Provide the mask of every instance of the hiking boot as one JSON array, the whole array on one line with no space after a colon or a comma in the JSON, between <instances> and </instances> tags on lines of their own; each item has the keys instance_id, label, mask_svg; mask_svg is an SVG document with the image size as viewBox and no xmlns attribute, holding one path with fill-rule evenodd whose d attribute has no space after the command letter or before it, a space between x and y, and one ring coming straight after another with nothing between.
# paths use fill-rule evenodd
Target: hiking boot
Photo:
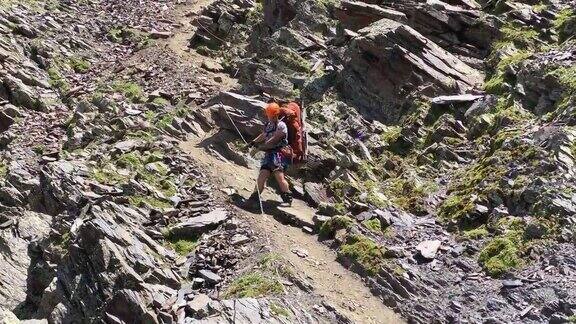
<instances>
[{"instance_id":1,"label":"hiking boot","mask_svg":"<svg viewBox=\"0 0 576 324\"><path fill-rule=\"evenodd\" d=\"M255 209L258 207L259 207L260 202L259 201L259 196L257 192L253 192L251 196L243 203L243 208L250 209Z\"/></svg>"},{"instance_id":2,"label":"hiking boot","mask_svg":"<svg viewBox=\"0 0 576 324\"><path fill-rule=\"evenodd\" d=\"M292 193L288 192L286 193L281 193L281 195L280 195L283 201L283 203L289 205L287 206L291 206L293 201L293 198Z\"/></svg>"}]
</instances>

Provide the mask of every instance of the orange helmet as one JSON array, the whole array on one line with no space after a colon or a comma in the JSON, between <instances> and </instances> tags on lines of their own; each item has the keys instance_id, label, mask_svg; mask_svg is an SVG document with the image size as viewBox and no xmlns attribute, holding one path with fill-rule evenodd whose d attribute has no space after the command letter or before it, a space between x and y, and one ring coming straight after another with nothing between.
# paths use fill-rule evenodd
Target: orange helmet
<instances>
[{"instance_id":1,"label":"orange helmet","mask_svg":"<svg viewBox=\"0 0 576 324\"><path fill-rule=\"evenodd\" d=\"M276 103L273 102L268 104L267 105L265 109L265 113L268 118L271 119L278 116L280 113L280 106Z\"/></svg>"}]
</instances>

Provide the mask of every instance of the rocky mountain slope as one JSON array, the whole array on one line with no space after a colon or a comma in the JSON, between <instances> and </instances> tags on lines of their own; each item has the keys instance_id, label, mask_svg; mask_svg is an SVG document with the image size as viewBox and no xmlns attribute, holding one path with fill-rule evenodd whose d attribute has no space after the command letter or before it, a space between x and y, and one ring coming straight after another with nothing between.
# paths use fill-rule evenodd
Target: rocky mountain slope
<instances>
[{"instance_id":1,"label":"rocky mountain slope","mask_svg":"<svg viewBox=\"0 0 576 324\"><path fill-rule=\"evenodd\" d=\"M317 222L321 239L335 248L342 263L365 276L367 285L391 307L411 321L469 322L565 322L574 319L574 196L572 192L575 143L572 113L574 106L575 56L573 2L554 2L394 1L265 1L252 9L234 1L217 1L198 19L204 26L192 39L191 46L214 56L222 55L229 73L239 76L244 92L302 99L308 112L311 160L295 176L295 186L318 211ZM254 111L248 110L248 117L236 119L246 134L252 133ZM238 109L238 116L246 115L248 108L229 105Z\"/></svg>"},{"instance_id":2,"label":"rocky mountain slope","mask_svg":"<svg viewBox=\"0 0 576 324\"><path fill-rule=\"evenodd\" d=\"M238 150L237 126L245 139L256 135L262 124L260 110L267 95L301 101L306 111L310 161L290 173L294 192L316 215L308 220L299 211L281 212L268 202L266 211L312 235L315 241L332 249L341 265L361 276L374 296L408 322L567 323L576 319L576 204L575 183L576 133L574 111L576 104L576 3L565 0L542 1L406 0L397 1L297 0L131 1L4 0L0 2L0 251L0 317L7 323L37 319L50 323L93 322L117 323L228 322L248 323L385 322L402 320L391 316L360 317L372 307L360 298L332 305L334 291L322 291L311 275L282 252L282 231L260 225L226 198L240 188L220 188L205 157L250 168L253 160ZM181 150L185 141L208 143L205 150ZM312 262L305 252L297 249L301 262ZM356 284L354 274L338 274ZM268 235L279 237L273 245Z\"/></svg>"}]
</instances>

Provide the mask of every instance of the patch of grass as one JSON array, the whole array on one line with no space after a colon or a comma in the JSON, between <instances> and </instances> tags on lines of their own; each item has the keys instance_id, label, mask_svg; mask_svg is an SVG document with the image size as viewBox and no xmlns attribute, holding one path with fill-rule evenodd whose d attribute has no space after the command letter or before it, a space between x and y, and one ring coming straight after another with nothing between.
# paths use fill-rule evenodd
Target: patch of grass
<instances>
[{"instance_id":1,"label":"patch of grass","mask_svg":"<svg viewBox=\"0 0 576 324\"><path fill-rule=\"evenodd\" d=\"M484 86L484 90L489 93L494 94L499 94L504 92L503 86L505 81L503 73L499 73L497 72L485 82Z\"/></svg>"},{"instance_id":2,"label":"patch of grass","mask_svg":"<svg viewBox=\"0 0 576 324\"><path fill-rule=\"evenodd\" d=\"M283 291L283 286L277 279L273 279L258 272L253 272L242 276L235 280L224 294L226 298L246 298L253 297L251 298L281 294Z\"/></svg>"},{"instance_id":3,"label":"patch of grass","mask_svg":"<svg viewBox=\"0 0 576 324\"><path fill-rule=\"evenodd\" d=\"M127 28L112 28L108 31L107 35L107 39L115 43L126 45L133 45L138 48L142 48L148 45L150 41L149 34L135 29Z\"/></svg>"},{"instance_id":4,"label":"patch of grass","mask_svg":"<svg viewBox=\"0 0 576 324\"><path fill-rule=\"evenodd\" d=\"M91 173L91 178L103 184L114 185L127 182L129 179L129 177L120 174L115 170L109 167L110 166L106 166L102 168L93 169Z\"/></svg>"},{"instance_id":5,"label":"patch of grass","mask_svg":"<svg viewBox=\"0 0 576 324\"><path fill-rule=\"evenodd\" d=\"M8 167L4 161L0 160L0 178L5 178L8 172Z\"/></svg>"},{"instance_id":6,"label":"patch of grass","mask_svg":"<svg viewBox=\"0 0 576 324\"><path fill-rule=\"evenodd\" d=\"M480 253L478 259L483 268L490 276L497 277L511 270L519 268L523 263L518 254L518 250L515 244L508 238L502 237L498 237L489 242Z\"/></svg>"},{"instance_id":7,"label":"patch of grass","mask_svg":"<svg viewBox=\"0 0 576 324\"><path fill-rule=\"evenodd\" d=\"M287 47L281 47L274 51L273 63L274 62L281 68L287 68L298 72L309 73L311 69L310 63L299 54L295 51Z\"/></svg>"},{"instance_id":8,"label":"patch of grass","mask_svg":"<svg viewBox=\"0 0 576 324\"><path fill-rule=\"evenodd\" d=\"M556 18L553 23L554 30L558 33L560 42L564 41L573 35L573 32L576 27L576 15L574 10L570 8L561 10L558 14ZM572 30L572 33L569 31Z\"/></svg>"},{"instance_id":9,"label":"patch of grass","mask_svg":"<svg viewBox=\"0 0 576 324\"><path fill-rule=\"evenodd\" d=\"M530 58L533 54L533 52L529 50L520 50L513 54L503 57L498 63L496 67L496 71L492 75L484 84L484 90L489 93L496 94L500 94L505 92L503 86L505 82L512 82L515 80L509 80L506 75L506 71L509 66L513 66Z\"/></svg>"},{"instance_id":10,"label":"patch of grass","mask_svg":"<svg viewBox=\"0 0 576 324\"><path fill-rule=\"evenodd\" d=\"M331 218L322 225L319 232L319 236L322 238L331 238L334 236L335 232L341 229L346 229L350 227L354 222L351 218L344 216L336 216Z\"/></svg>"},{"instance_id":11,"label":"patch of grass","mask_svg":"<svg viewBox=\"0 0 576 324\"><path fill-rule=\"evenodd\" d=\"M470 240L474 240L482 238L487 236L488 234L488 230L487 232L486 226L483 225L479 227L474 229L469 230L465 230L463 233L463 237Z\"/></svg>"},{"instance_id":12,"label":"patch of grass","mask_svg":"<svg viewBox=\"0 0 576 324\"><path fill-rule=\"evenodd\" d=\"M91 66L90 62L84 59L77 57L73 57L69 60L71 68L77 73L84 73L88 72Z\"/></svg>"},{"instance_id":13,"label":"patch of grass","mask_svg":"<svg viewBox=\"0 0 576 324\"><path fill-rule=\"evenodd\" d=\"M474 210L474 204L470 196L465 194L454 193L447 198L442 203L439 208L439 215L441 219L445 220L456 219L458 220L463 219L470 213Z\"/></svg>"},{"instance_id":14,"label":"patch of grass","mask_svg":"<svg viewBox=\"0 0 576 324\"><path fill-rule=\"evenodd\" d=\"M50 67L47 71L49 78L49 84L62 94L63 94L67 93L70 89L70 85L57 69L54 67Z\"/></svg>"},{"instance_id":15,"label":"patch of grass","mask_svg":"<svg viewBox=\"0 0 576 324\"><path fill-rule=\"evenodd\" d=\"M155 139L155 135L148 131L142 130L138 130L133 132L133 131L126 133L126 137L130 138L134 138L141 139L147 142L151 142Z\"/></svg>"},{"instance_id":16,"label":"patch of grass","mask_svg":"<svg viewBox=\"0 0 576 324\"><path fill-rule=\"evenodd\" d=\"M390 145L395 142L400 137L402 128L398 126L391 126L384 132L380 135L380 139L388 145Z\"/></svg>"},{"instance_id":17,"label":"patch of grass","mask_svg":"<svg viewBox=\"0 0 576 324\"><path fill-rule=\"evenodd\" d=\"M198 237L188 238L180 238L169 236L165 238L168 245L171 248L180 256L186 256L195 250L199 243L198 241Z\"/></svg>"},{"instance_id":18,"label":"patch of grass","mask_svg":"<svg viewBox=\"0 0 576 324\"><path fill-rule=\"evenodd\" d=\"M283 259L279 254L273 253L268 253L262 256L258 262L258 264L262 270L263 270L276 275L280 275L287 278L290 278L294 276L294 271L290 264Z\"/></svg>"},{"instance_id":19,"label":"patch of grass","mask_svg":"<svg viewBox=\"0 0 576 324\"><path fill-rule=\"evenodd\" d=\"M170 105L170 101L169 101L166 99L161 97L157 97L151 102L153 103L160 106L164 107Z\"/></svg>"},{"instance_id":20,"label":"patch of grass","mask_svg":"<svg viewBox=\"0 0 576 324\"><path fill-rule=\"evenodd\" d=\"M358 235L350 235L347 239L346 243L341 246L338 252L338 257L352 260L359 264L369 275L374 275L378 273L384 262L384 248L376 244L376 243L364 236Z\"/></svg>"},{"instance_id":21,"label":"patch of grass","mask_svg":"<svg viewBox=\"0 0 576 324\"><path fill-rule=\"evenodd\" d=\"M133 82L119 81L115 81L112 86L113 90L120 93L125 97L131 101L135 103L142 103L144 100L144 93L141 87L137 84Z\"/></svg>"},{"instance_id":22,"label":"patch of grass","mask_svg":"<svg viewBox=\"0 0 576 324\"><path fill-rule=\"evenodd\" d=\"M33 150L36 154L41 155L45 152L46 148L46 146L42 144L40 144L33 147Z\"/></svg>"},{"instance_id":23,"label":"patch of grass","mask_svg":"<svg viewBox=\"0 0 576 324\"><path fill-rule=\"evenodd\" d=\"M157 121L156 126L160 128L160 129L164 129L172 125L172 123L174 120L174 116L170 114L165 114L167 115L162 116L158 122Z\"/></svg>"},{"instance_id":24,"label":"patch of grass","mask_svg":"<svg viewBox=\"0 0 576 324\"><path fill-rule=\"evenodd\" d=\"M421 185L418 181L401 178L395 178L384 181L383 187L385 195L390 198L393 203L404 210L420 215L428 214L427 212L424 201L428 194L430 192L434 190L434 185L426 183Z\"/></svg>"},{"instance_id":25,"label":"patch of grass","mask_svg":"<svg viewBox=\"0 0 576 324\"><path fill-rule=\"evenodd\" d=\"M278 316L287 317L287 318L290 317L290 312L285 308L276 304L277 303L271 303L270 305L270 309L272 313Z\"/></svg>"},{"instance_id":26,"label":"patch of grass","mask_svg":"<svg viewBox=\"0 0 576 324\"><path fill-rule=\"evenodd\" d=\"M576 65L572 65L568 67L561 67L556 69L549 73L549 75L556 77L560 83L564 86L569 94L576 94Z\"/></svg>"},{"instance_id":27,"label":"patch of grass","mask_svg":"<svg viewBox=\"0 0 576 324\"><path fill-rule=\"evenodd\" d=\"M532 10L536 13L540 13L545 10L547 9L547 5L543 3L539 3L532 6Z\"/></svg>"},{"instance_id":28,"label":"patch of grass","mask_svg":"<svg viewBox=\"0 0 576 324\"><path fill-rule=\"evenodd\" d=\"M338 179L333 181L329 183L329 189L334 197L338 199L345 197L346 193L347 183L340 179Z\"/></svg>"},{"instance_id":29,"label":"patch of grass","mask_svg":"<svg viewBox=\"0 0 576 324\"><path fill-rule=\"evenodd\" d=\"M121 34L122 30L117 28L112 28L108 31L107 36L107 38L111 41L115 43L121 43L122 41L122 39Z\"/></svg>"},{"instance_id":30,"label":"patch of grass","mask_svg":"<svg viewBox=\"0 0 576 324\"><path fill-rule=\"evenodd\" d=\"M372 231L377 233L381 233L382 232L382 228L380 220L377 218L371 218L373 219L363 221L362 224L367 228Z\"/></svg>"},{"instance_id":31,"label":"patch of grass","mask_svg":"<svg viewBox=\"0 0 576 324\"><path fill-rule=\"evenodd\" d=\"M534 46L539 39L539 32L531 27L525 26L516 25L511 23L507 23L501 28L501 32L504 40L514 43L517 47L524 48Z\"/></svg>"}]
</instances>

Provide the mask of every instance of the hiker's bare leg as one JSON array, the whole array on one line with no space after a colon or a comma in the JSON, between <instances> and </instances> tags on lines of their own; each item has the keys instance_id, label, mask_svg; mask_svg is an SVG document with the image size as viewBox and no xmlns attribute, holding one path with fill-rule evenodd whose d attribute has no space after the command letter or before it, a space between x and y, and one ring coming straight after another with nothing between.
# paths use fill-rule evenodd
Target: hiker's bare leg
<instances>
[{"instance_id":1,"label":"hiker's bare leg","mask_svg":"<svg viewBox=\"0 0 576 324\"><path fill-rule=\"evenodd\" d=\"M290 192L288 181L285 179L284 172L280 171L276 171L275 173L274 171L274 176L279 186L282 193L286 193Z\"/></svg>"},{"instance_id":2,"label":"hiker's bare leg","mask_svg":"<svg viewBox=\"0 0 576 324\"><path fill-rule=\"evenodd\" d=\"M270 175L270 171L266 170L261 170L258 177L257 181L258 189L259 193L262 193L263 191L267 180Z\"/></svg>"}]
</instances>

